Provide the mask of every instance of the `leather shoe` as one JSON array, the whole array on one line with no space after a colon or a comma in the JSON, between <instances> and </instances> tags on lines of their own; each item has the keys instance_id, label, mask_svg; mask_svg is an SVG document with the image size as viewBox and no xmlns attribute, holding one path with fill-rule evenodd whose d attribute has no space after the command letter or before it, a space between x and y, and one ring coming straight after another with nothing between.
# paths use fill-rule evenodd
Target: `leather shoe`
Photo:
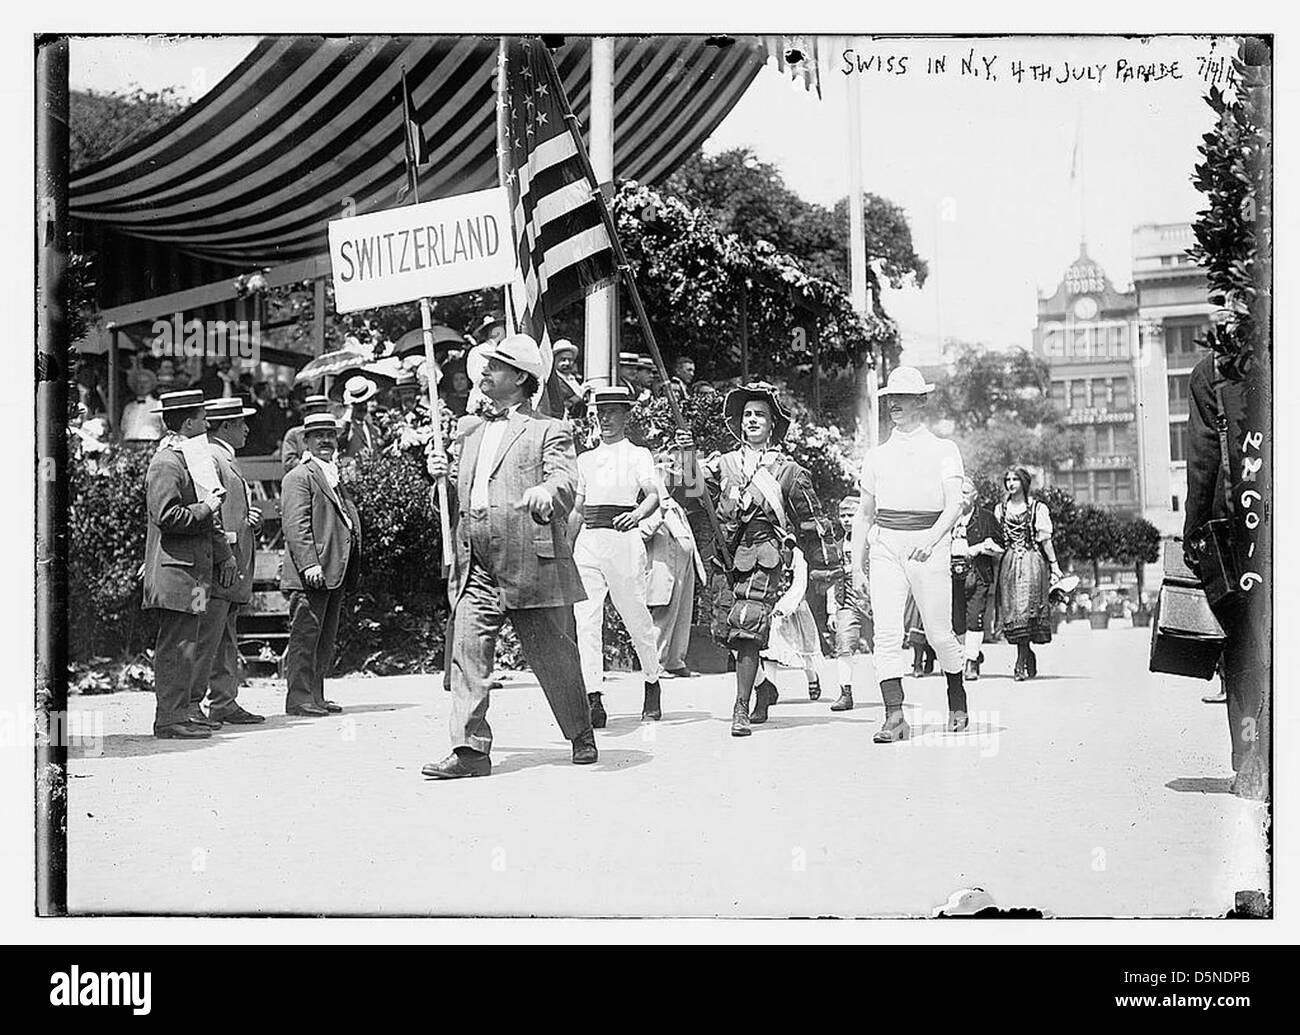
<instances>
[{"instance_id":1,"label":"leather shoe","mask_svg":"<svg viewBox=\"0 0 1300 1035\"><path fill-rule=\"evenodd\" d=\"M1203 703L1210 704L1226 704L1227 699L1226 692L1222 691L1215 694L1203 696L1201 699Z\"/></svg>"},{"instance_id":2,"label":"leather shoe","mask_svg":"<svg viewBox=\"0 0 1300 1035\"><path fill-rule=\"evenodd\" d=\"M658 681L644 683L644 699L643 703L642 720L659 721L661 717L661 688Z\"/></svg>"},{"instance_id":3,"label":"leather shoe","mask_svg":"<svg viewBox=\"0 0 1300 1035\"><path fill-rule=\"evenodd\" d=\"M852 692L850 688L842 688L839 698L830 706L830 710L834 712L840 712L852 710L854 706L854 702Z\"/></svg>"},{"instance_id":4,"label":"leather shoe","mask_svg":"<svg viewBox=\"0 0 1300 1035\"><path fill-rule=\"evenodd\" d=\"M585 765L594 764L598 759L598 753L593 732L589 730L575 738L572 742L572 760L574 765Z\"/></svg>"},{"instance_id":5,"label":"leather shoe","mask_svg":"<svg viewBox=\"0 0 1300 1035\"><path fill-rule=\"evenodd\" d=\"M761 724L768 721L768 711L771 705L775 703L776 691L775 686L769 681L765 680L756 687L754 708L749 717L749 723L754 724Z\"/></svg>"},{"instance_id":6,"label":"leather shoe","mask_svg":"<svg viewBox=\"0 0 1300 1035\"><path fill-rule=\"evenodd\" d=\"M491 775L491 763L489 755L475 751L454 751L441 761L424 765L421 771L424 776L439 779L452 779Z\"/></svg>"},{"instance_id":7,"label":"leather shoe","mask_svg":"<svg viewBox=\"0 0 1300 1035\"><path fill-rule=\"evenodd\" d=\"M324 700L321 707L324 707L327 712L333 714L340 713L344 710L342 706L331 700Z\"/></svg>"},{"instance_id":8,"label":"leather shoe","mask_svg":"<svg viewBox=\"0 0 1300 1035\"><path fill-rule=\"evenodd\" d=\"M258 724L266 721L265 716L249 712L237 704L224 711L215 715L224 724Z\"/></svg>"},{"instance_id":9,"label":"leather shoe","mask_svg":"<svg viewBox=\"0 0 1300 1035\"><path fill-rule=\"evenodd\" d=\"M607 721L607 713L603 706L601 692L587 693L592 729L602 729L606 727Z\"/></svg>"},{"instance_id":10,"label":"leather shoe","mask_svg":"<svg viewBox=\"0 0 1300 1035\"><path fill-rule=\"evenodd\" d=\"M696 673L684 665L682 668L666 670L664 675L673 678L688 678L693 677Z\"/></svg>"},{"instance_id":11,"label":"leather shoe","mask_svg":"<svg viewBox=\"0 0 1300 1035\"><path fill-rule=\"evenodd\" d=\"M286 708L286 714L292 716L301 716L318 717L325 716L329 714L328 710L313 703L309 703L291 708Z\"/></svg>"},{"instance_id":12,"label":"leather shoe","mask_svg":"<svg viewBox=\"0 0 1300 1035\"><path fill-rule=\"evenodd\" d=\"M750 725L750 718L748 706L745 701L737 700L734 706L731 730L731 735L735 737L750 736L752 732Z\"/></svg>"},{"instance_id":13,"label":"leather shoe","mask_svg":"<svg viewBox=\"0 0 1300 1035\"><path fill-rule=\"evenodd\" d=\"M896 715L887 716L881 728L873 736L873 742L885 744L908 739L910 735L910 727L903 715L900 713Z\"/></svg>"},{"instance_id":14,"label":"leather shoe","mask_svg":"<svg viewBox=\"0 0 1300 1035\"><path fill-rule=\"evenodd\" d=\"M218 718L205 716L200 711L187 716L186 723L203 728L214 730L220 729L222 725L222 720Z\"/></svg>"},{"instance_id":15,"label":"leather shoe","mask_svg":"<svg viewBox=\"0 0 1300 1035\"><path fill-rule=\"evenodd\" d=\"M186 722L159 727L154 730L154 736L159 739L201 739L210 738L212 734L211 728L203 727Z\"/></svg>"}]
</instances>

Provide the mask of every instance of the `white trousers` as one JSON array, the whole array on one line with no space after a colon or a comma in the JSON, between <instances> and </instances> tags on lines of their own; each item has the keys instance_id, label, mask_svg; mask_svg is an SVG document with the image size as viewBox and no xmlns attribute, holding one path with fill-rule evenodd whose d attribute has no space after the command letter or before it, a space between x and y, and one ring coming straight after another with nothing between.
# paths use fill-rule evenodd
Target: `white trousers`
<instances>
[{"instance_id":1,"label":"white trousers","mask_svg":"<svg viewBox=\"0 0 1300 1035\"><path fill-rule=\"evenodd\" d=\"M656 629L646 603L647 567L646 549L639 531L620 532L616 530L583 528L575 541L574 559L588 598L573 605L581 664L588 692L599 692L603 671L603 617L606 594L610 597L630 636L646 682L656 682L661 675Z\"/></svg>"},{"instance_id":2,"label":"white trousers","mask_svg":"<svg viewBox=\"0 0 1300 1035\"><path fill-rule=\"evenodd\" d=\"M950 569L950 543L946 536L923 563L907 559L911 550L927 541L932 534L931 530L903 531L880 528L877 524L870 533L869 578L875 637L875 667L878 680L901 678L905 670L904 650L904 611L909 590L916 602L927 639L944 673L959 673L963 667L963 648L952 628L952 585Z\"/></svg>"}]
</instances>

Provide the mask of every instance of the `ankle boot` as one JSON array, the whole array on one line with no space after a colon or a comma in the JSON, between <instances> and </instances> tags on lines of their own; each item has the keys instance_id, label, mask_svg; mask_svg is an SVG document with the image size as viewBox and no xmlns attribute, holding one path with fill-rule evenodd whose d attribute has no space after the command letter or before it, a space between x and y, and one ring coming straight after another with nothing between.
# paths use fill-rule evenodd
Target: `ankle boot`
<instances>
[{"instance_id":1,"label":"ankle boot","mask_svg":"<svg viewBox=\"0 0 1300 1035\"><path fill-rule=\"evenodd\" d=\"M852 710L854 706L852 691L851 686L843 686L841 690L839 698L830 706L830 710L837 712Z\"/></svg>"},{"instance_id":2,"label":"ankle boot","mask_svg":"<svg viewBox=\"0 0 1300 1035\"><path fill-rule=\"evenodd\" d=\"M1026 650L1026 673L1029 679L1037 676L1037 659L1031 647L1027 645Z\"/></svg>"},{"instance_id":3,"label":"ankle boot","mask_svg":"<svg viewBox=\"0 0 1300 1035\"><path fill-rule=\"evenodd\" d=\"M753 711L749 714L749 721L753 724L761 724L768 721L768 708L774 703L777 696L775 686L770 681L765 679L755 688L755 703Z\"/></svg>"},{"instance_id":4,"label":"ankle boot","mask_svg":"<svg viewBox=\"0 0 1300 1035\"><path fill-rule=\"evenodd\" d=\"M742 699L737 699L734 706L731 728L731 736L736 737L751 736L749 709L747 701Z\"/></svg>"},{"instance_id":5,"label":"ankle boot","mask_svg":"<svg viewBox=\"0 0 1300 1035\"><path fill-rule=\"evenodd\" d=\"M644 683L644 698L642 716L642 720L660 721L661 717L661 689L658 680Z\"/></svg>"},{"instance_id":6,"label":"ankle boot","mask_svg":"<svg viewBox=\"0 0 1300 1035\"><path fill-rule=\"evenodd\" d=\"M913 678L921 678L923 675L923 649L919 647L913 647L914 656L912 674Z\"/></svg>"},{"instance_id":7,"label":"ankle boot","mask_svg":"<svg viewBox=\"0 0 1300 1035\"><path fill-rule=\"evenodd\" d=\"M903 709L901 707L888 709L883 725L873 736L873 742L883 744L892 743L908 739L910 735L910 727L904 716Z\"/></svg>"},{"instance_id":8,"label":"ankle boot","mask_svg":"<svg viewBox=\"0 0 1300 1035\"><path fill-rule=\"evenodd\" d=\"M589 704L592 728L596 729L605 728L607 720L607 714L603 706L601 692L596 692L587 694Z\"/></svg>"}]
</instances>

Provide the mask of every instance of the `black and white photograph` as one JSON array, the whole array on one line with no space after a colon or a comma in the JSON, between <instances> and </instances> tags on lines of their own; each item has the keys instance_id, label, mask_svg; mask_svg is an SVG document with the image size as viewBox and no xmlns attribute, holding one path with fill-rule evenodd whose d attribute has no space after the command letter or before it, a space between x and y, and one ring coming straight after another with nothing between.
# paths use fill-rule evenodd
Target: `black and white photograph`
<instances>
[{"instance_id":1,"label":"black and white photograph","mask_svg":"<svg viewBox=\"0 0 1300 1035\"><path fill-rule=\"evenodd\" d=\"M419 32L272 31L184 32L180 12L153 32L61 32L35 36L35 702L36 733L23 750L35 813L35 917L581 918L1124 919L1142 941L1141 920L1274 919L1274 603L1274 406L1273 327L1274 35L1269 31L1005 31L1008 21L881 33L864 8L851 31L745 32L719 13L717 31L599 31L576 16L439 34L435 8Z\"/></svg>"}]
</instances>

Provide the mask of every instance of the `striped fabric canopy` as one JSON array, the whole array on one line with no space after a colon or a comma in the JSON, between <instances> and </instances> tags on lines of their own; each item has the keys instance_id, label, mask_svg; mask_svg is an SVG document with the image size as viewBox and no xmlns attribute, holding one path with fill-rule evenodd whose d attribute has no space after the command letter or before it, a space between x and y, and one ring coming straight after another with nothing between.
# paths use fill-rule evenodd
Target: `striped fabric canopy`
<instances>
[{"instance_id":1,"label":"striped fabric canopy","mask_svg":"<svg viewBox=\"0 0 1300 1035\"><path fill-rule=\"evenodd\" d=\"M497 185L495 84L496 37L279 37L263 40L227 78L168 125L127 149L72 175L70 187L72 217L206 259L250 265L271 265L325 253L327 220L392 207L404 179L401 69L404 65L431 156L420 177L424 201ZM669 174L713 131L754 78L766 55L758 39L739 39L730 46L716 46L699 37L620 38L615 57L615 169L618 177L653 182ZM555 52L559 73L578 119L586 124L589 110L590 45L576 36Z\"/></svg>"}]
</instances>

